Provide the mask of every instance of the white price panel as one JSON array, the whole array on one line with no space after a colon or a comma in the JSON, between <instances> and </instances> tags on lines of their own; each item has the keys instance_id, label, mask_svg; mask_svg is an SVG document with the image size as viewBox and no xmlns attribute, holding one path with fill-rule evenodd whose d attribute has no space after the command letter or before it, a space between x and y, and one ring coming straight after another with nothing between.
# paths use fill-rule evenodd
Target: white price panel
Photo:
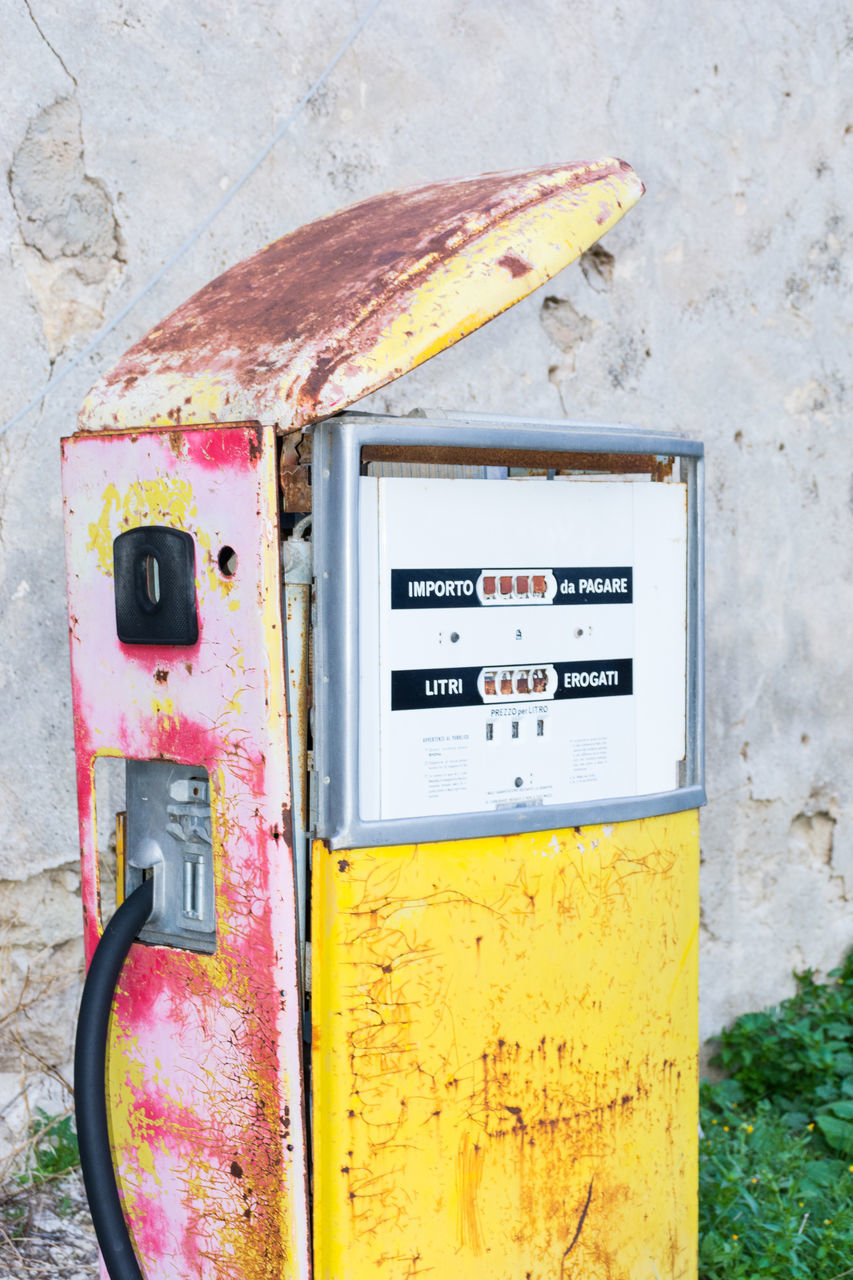
<instances>
[{"instance_id":1,"label":"white price panel","mask_svg":"<svg viewBox=\"0 0 853 1280\"><path fill-rule=\"evenodd\" d=\"M360 813L364 820L469 813L626 797L673 790L685 748L686 489L682 483L566 480L466 480L362 477L359 481L359 703Z\"/></svg>"}]
</instances>

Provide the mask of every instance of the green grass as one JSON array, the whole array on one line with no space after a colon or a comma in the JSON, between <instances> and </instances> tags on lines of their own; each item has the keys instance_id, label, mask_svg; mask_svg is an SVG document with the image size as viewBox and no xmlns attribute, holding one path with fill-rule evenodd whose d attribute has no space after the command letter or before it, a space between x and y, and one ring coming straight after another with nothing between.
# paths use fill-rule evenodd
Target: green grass
<instances>
[{"instance_id":1,"label":"green grass","mask_svg":"<svg viewBox=\"0 0 853 1280\"><path fill-rule=\"evenodd\" d=\"M703 1084L701 1094L700 1189L700 1280L836 1280L853 1276L853 952L841 969L830 974L827 983L816 983L811 972L797 975L797 994L774 1009L741 1017L720 1036L714 1063L728 1072L728 1078L716 1084Z\"/></svg>"}]
</instances>

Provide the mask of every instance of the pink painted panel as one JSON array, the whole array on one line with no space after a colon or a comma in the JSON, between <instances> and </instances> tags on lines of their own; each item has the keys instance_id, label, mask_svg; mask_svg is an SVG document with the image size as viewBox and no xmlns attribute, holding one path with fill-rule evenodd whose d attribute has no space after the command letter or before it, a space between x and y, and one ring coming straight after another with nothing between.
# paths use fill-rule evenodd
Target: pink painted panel
<instances>
[{"instance_id":1,"label":"pink painted panel","mask_svg":"<svg viewBox=\"0 0 853 1280\"><path fill-rule=\"evenodd\" d=\"M211 781L218 946L212 957L164 946L134 945L114 1005L109 1066L111 1129L124 1205L146 1280L273 1280L309 1276L306 1157L283 657L275 437L272 429L245 425L81 437L63 442L70 629L86 951L90 958L100 934L93 770L97 755L169 760L206 767ZM125 645L116 638L111 543L120 532L141 525L166 525L187 530L195 539L199 640L190 647ZM237 554L236 572L228 578L219 567L219 551L227 545Z\"/></svg>"}]
</instances>

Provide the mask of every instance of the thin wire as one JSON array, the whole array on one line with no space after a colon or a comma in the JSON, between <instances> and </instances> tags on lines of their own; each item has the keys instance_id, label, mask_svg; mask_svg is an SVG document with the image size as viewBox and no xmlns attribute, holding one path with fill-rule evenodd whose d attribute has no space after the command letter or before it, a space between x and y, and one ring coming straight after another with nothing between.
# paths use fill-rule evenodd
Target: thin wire
<instances>
[{"instance_id":1,"label":"thin wire","mask_svg":"<svg viewBox=\"0 0 853 1280\"><path fill-rule=\"evenodd\" d=\"M293 108L276 132L236 183L219 202L200 225L144 286L95 337L60 374L53 378L16 414L0 428L0 436L17 423L61 385L68 376L91 354L145 296L198 240L219 214L242 188L262 163L307 104L323 84L366 25L383 0L376 0L354 27L323 71Z\"/></svg>"}]
</instances>

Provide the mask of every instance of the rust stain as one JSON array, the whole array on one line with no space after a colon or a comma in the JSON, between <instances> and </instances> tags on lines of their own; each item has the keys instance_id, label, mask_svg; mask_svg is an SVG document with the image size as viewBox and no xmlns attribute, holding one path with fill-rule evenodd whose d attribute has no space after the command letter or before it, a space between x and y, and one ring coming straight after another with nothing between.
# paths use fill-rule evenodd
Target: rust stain
<instances>
[{"instance_id":1,"label":"rust stain","mask_svg":"<svg viewBox=\"0 0 853 1280\"><path fill-rule=\"evenodd\" d=\"M182 444L188 439L187 432L207 429L248 428L262 430L262 426L256 418L235 418L231 420L194 420L188 427L164 432L172 454L181 459L186 459L186 452ZM129 438L134 444L138 441L141 433L159 429L148 424L139 423L128 425L120 425L118 414L114 414L109 434ZM101 438L108 432L103 425L94 428L78 425L73 438L84 437ZM248 448L251 453L252 446L250 442Z\"/></svg>"},{"instance_id":2,"label":"rust stain","mask_svg":"<svg viewBox=\"0 0 853 1280\"><path fill-rule=\"evenodd\" d=\"M514 278L519 278L527 274L534 269L532 264L517 254L509 252L498 259L498 265L509 271L510 275Z\"/></svg>"},{"instance_id":3,"label":"rust stain","mask_svg":"<svg viewBox=\"0 0 853 1280\"><path fill-rule=\"evenodd\" d=\"M263 429L261 425L253 422L251 431L247 437L250 463L257 464L261 458L263 453Z\"/></svg>"},{"instance_id":4,"label":"rust stain","mask_svg":"<svg viewBox=\"0 0 853 1280\"><path fill-rule=\"evenodd\" d=\"M311 471L308 465L300 464L291 467L282 466L280 470L280 479L282 495L282 510L289 513L306 513L312 511L312 500Z\"/></svg>"},{"instance_id":5,"label":"rust stain","mask_svg":"<svg viewBox=\"0 0 853 1280\"><path fill-rule=\"evenodd\" d=\"M407 301L423 281L507 219L536 213L557 197L588 201L587 189L601 183L602 209L621 208L616 194L630 177L636 195L643 189L627 163L609 158L435 183L376 196L291 232L211 281L132 347L97 387L94 408L108 409L151 376L170 381L181 400L165 414L179 429L188 399L184 394L185 380L202 377L229 389L249 389L257 401L286 392L294 428L310 421L338 367L376 346L376 322L405 313ZM535 269L519 252L508 249L499 262L515 279Z\"/></svg>"},{"instance_id":6,"label":"rust stain","mask_svg":"<svg viewBox=\"0 0 853 1280\"><path fill-rule=\"evenodd\" d=\"M169 676L169 670L162 668L157 668L154 673L154 678L157 683L164 684L168 682Z\"/></svg>"},{"instance_id":7,"label":"rust stain","mask_svg":"<svg viewBox=\"0 0 853 1280\"><path fill-rule=\"evenodd\" d=\"M282 507L285 512L306 513L312 511L311 470L311 441L303 432L287 434L282 440L279 465L282 496Z\"/></svg>"},{"instance_id":8,"label":"rust stain","mask_svg":"<svg viewBox=\"0 0 853 1280\"><path fill-rule=\"evenodd\" d=\"M403 462L415 464L514 467L563 474L587 473L650 474L654 481L663 481L672 476L675 457L621 452L605 453L569 451L544 451L508 448L472 448L461 446L372 444L363 446L361 453L361 463Z\"/></svg>"}]
</instances>

